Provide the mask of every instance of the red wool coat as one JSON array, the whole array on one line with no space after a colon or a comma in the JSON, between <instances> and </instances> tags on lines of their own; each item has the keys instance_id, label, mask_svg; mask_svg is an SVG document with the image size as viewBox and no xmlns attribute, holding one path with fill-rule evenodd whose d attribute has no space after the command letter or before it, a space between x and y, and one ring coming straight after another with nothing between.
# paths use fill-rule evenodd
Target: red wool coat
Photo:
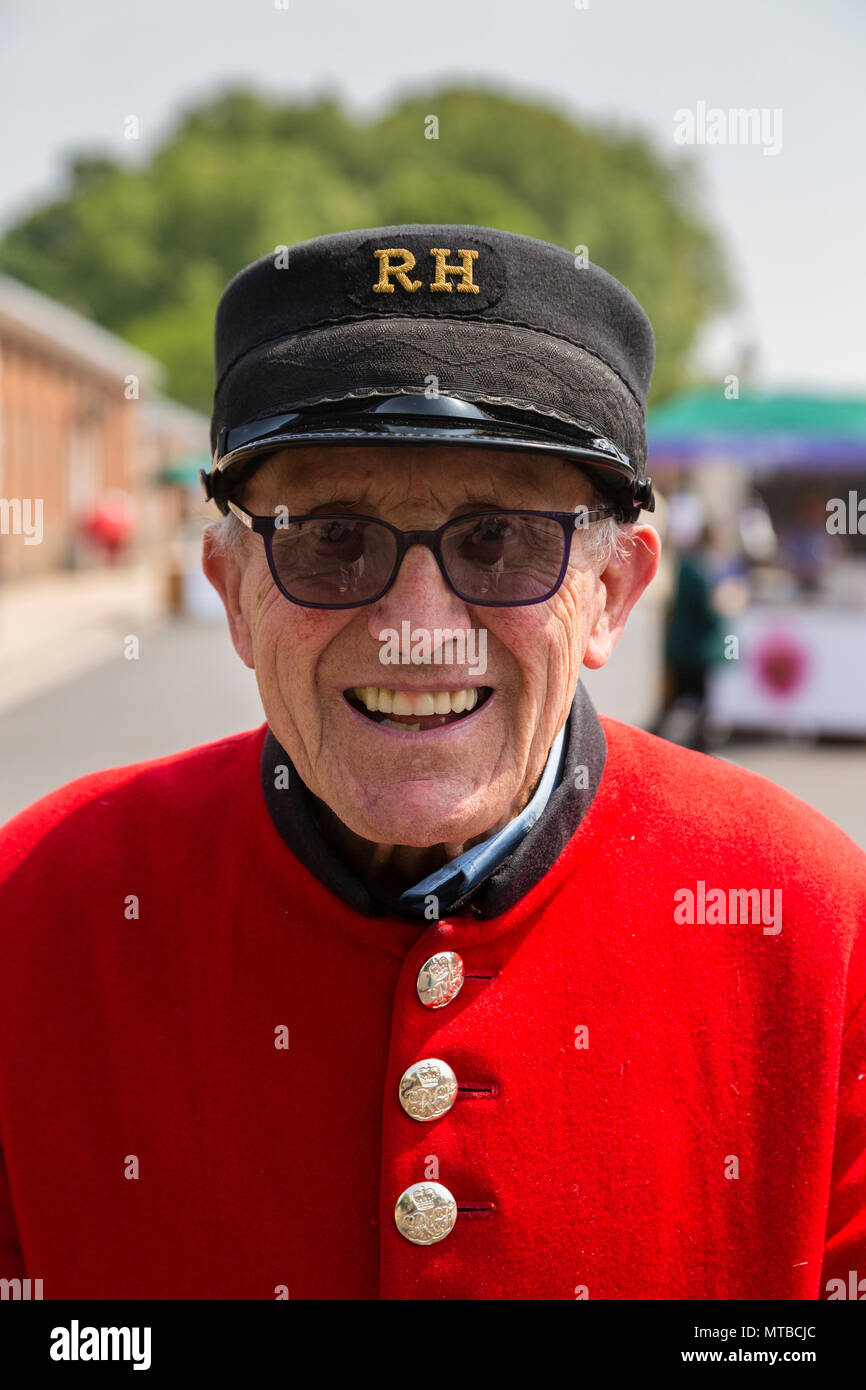
<instances>
[{"instance_id":1,"label":"red wool coat","mask_svg":"<svg viewBox=\"0 0 866 1390\"><path fill-rule=\"evenodd\" d=\"M600 788L584 820L547 876L501 917L422 923L360 916L322 886L287 849L267 815L258 774L264 727L166 759L92 775L66 786L22 813L0 836L0 1121L6 1173L0 1172L0 1277L42 1278L45 1298L290 1299L826 1299L828 1280L866 1274L866 858L837 827L763 779L603 719L609 753ZM761 922L678 924L674 895L711 888L783 890L783 930L767 934ZM452 1232L436 1244L414 1245L396 1229L393 1206L403 1189L426 1178L446 1185L461 1208ZM403 1111L396 1095L403 1070L425 1057L448 1061L463 1089L443 1117L423 1124ZM461 955L467 978L455 1000L438 1010L422 1006L415 986L421 964L442 949Z\"/></svg>"}]
</instances>

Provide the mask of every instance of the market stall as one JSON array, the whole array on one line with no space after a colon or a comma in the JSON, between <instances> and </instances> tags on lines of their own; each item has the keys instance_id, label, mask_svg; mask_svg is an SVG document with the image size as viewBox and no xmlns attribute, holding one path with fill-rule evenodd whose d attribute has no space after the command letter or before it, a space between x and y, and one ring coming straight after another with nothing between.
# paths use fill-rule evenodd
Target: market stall
<instances>
[{"instance_id":1,"label":"market stall","mask_svg":"<svg viewBox=\"0 0 866 1390\"><path fill-rule=\"evenodd\" d=\"M866 398L748 392L729 400L721 390L684 393L651 413L648 423L649 469L661 490L669 496L684 488L700 496L717 529L717 549L727 556L727 572L741 576L743 601L738 610L725 613L726 657L710 673L709 722L729 730L760 730L790 734L866 737L866 505L866 417ZM750 555L745 522L762 512L772 544Z\"/></svg>"}]
</instances>

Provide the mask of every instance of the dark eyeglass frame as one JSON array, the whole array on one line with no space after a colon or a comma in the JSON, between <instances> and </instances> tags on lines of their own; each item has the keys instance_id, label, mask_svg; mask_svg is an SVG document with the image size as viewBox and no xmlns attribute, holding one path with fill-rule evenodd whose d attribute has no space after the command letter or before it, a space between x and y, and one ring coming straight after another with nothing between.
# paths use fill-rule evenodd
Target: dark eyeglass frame
<instances>
[{"instance_id":1,"label":"dark eyeglass frame","mask_svg":"<svg viewBox=\"0 0 866 1390\"><path fill-rule=\"evenodd\" d=\"M308 608L333 610L363 607L376 602L389 591L396 579L406 554L413 545L422 545L431 550L446 584L453 593L471 606L508 607L531 606L548 600L558 591L567 573L574 532L606 517L618 515L619 509L613 505L593 509L564 511L537 511L530 509L491 509L453 517L434 530L402 530L380 518L354 513L314 513L288 517L254 514L231 499L227 499L228 508L248 529L262 536L270 571L276 587L291 603ZM558 577L548 592L536 598L517 600L479 600L466 596L449 579L441 553L441 538L448 529L471 520L510 515L543 517L558 522L563 530L563 559ZM289 523L328 521L364 521L386 528L396 538L397 552L392 570L385 584L371 597L346 603L318 603L303 601L289 593L280 580L273 554L273 539L277 530L285 530Z\"/></svg>"}]
</instances>

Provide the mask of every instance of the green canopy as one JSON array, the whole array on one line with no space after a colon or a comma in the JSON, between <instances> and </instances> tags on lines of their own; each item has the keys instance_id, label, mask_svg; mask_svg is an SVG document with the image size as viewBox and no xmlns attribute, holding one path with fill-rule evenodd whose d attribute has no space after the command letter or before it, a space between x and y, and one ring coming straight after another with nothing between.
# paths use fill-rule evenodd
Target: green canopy
<instances>
[{"instance_id":1,"label":"green canopy","mask_svg":"<svg viewBox=\"0 0 866 1390\"><path fill-rule=\"evenodd\" d=\"M684 462L709 456L739 459L756 465L797 467L866 466L866 397L825 395L816 393L774 393L742 388L739 398L727 399L721 386L682 392L648 413L647 428L650 457L657 462L671 461Z\"/></svg>"},{"instance_id":2,"label":"green canopy","mask_svg":"<svg viewBox=\"0 0 866 1390\"><path fill-rule=\"evenodd\" d=\"M199 470L209 471L212 460L209 456L188 456L174 461L159 471L158 481L165 484L170 483L189 486L200 485Z\"/></svg>"}]
</instances>

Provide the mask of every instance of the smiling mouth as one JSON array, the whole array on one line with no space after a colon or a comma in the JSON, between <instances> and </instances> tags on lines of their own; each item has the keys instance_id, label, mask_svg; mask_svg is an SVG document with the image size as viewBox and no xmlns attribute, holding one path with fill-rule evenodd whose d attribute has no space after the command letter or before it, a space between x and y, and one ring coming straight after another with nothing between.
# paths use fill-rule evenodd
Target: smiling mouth
<instances>
[{"instance_id":1,"label":"smiling mouth","mask_svg":"<svg viewBox=\"0 0 866 1390\"><path fill-rule=\"evenodd\" d=\"M397 691L382 687L367 686L350 688L343 692L347 702L372 721L386 726L411 731L424 731L458 723L483 705L492 693L492 688L486 686L463 688L447 691Z\"/></svg>"}]
</instances>

